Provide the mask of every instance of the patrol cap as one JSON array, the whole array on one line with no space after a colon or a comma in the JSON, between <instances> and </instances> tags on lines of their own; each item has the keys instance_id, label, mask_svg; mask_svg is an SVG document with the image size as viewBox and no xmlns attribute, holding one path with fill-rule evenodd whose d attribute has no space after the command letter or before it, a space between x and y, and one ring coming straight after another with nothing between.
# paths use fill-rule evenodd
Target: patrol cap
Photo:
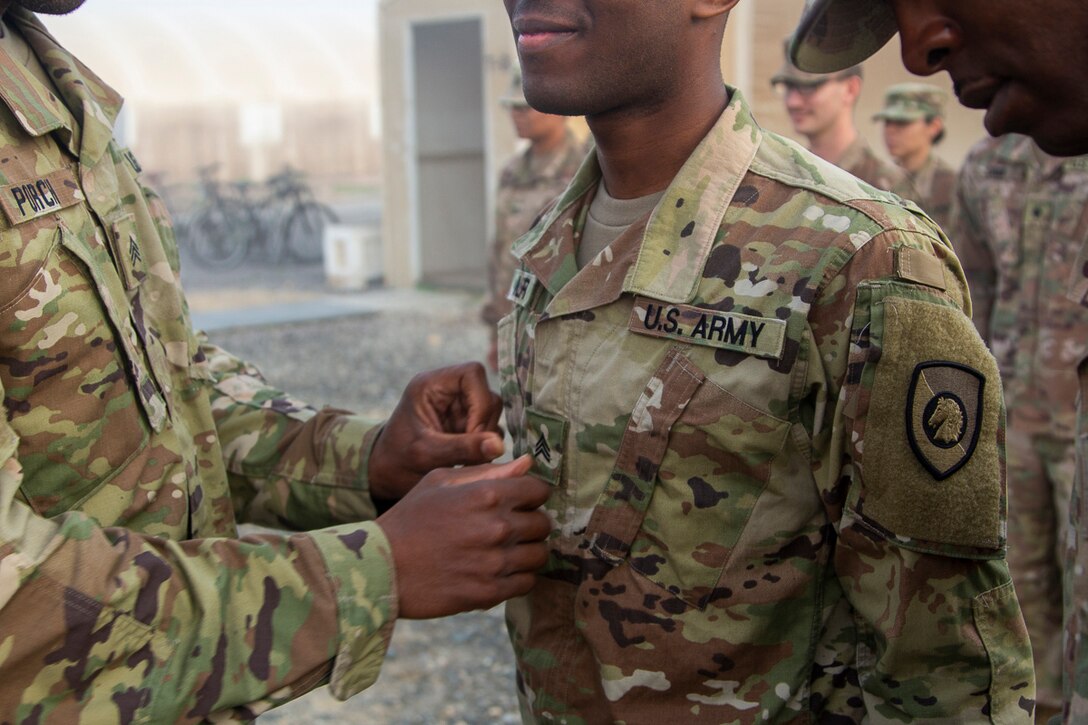
<instances>
[{"instance_id":1,"label":"patrol cap","mask_svg":"<svg viewBox=\"0 0 1088 725\"><path fill-rule=\"evenodd\" d=\"M943 90L932 85L921 83L904 83L889 87L885 93L884 108L873 116L873 120L908 122L922 119L943 118L946 96Z\"/></svg>"},{"instance_id":2,"label":"patrol cap","mask_svg":"<svg viewBox=\"0 0 1088 725\"><path fill-rule=\"evenodd\" d=\"M500 98L500 104L507 107L514 108L527 108L529 105L524 95L522 83L522 76L520 67L515 66L511 74L511 82L506 94Z\"/></svg>"},{"instance_id":3,"label":"patrol cap","mask_svg":"<svg viewBox=\"0 0 1088 725\"><path fill-rule=\"evenodd\" d=\"M784 61L782 66L771 79L772 86L782 83L803 86L814 86L832 79L839 79L854 76L862 77L863 73L861 65L854 65L843 69L832 76L827 73L819 72L807 72L797 67L791 60L789 54L790 38L786 38L784 42Z\"/></svg>"},{"instance_id":4,"label":"patrol cap","mask_svg":"<svg viewBox=\"0 0 1088 725\"><path fill-rule=\"evenodd\" d=\"M791 40L788 55L794 64L808 72L823 73L835 72L860 63L875 53L886 44L898 30L891 3L886 0L806 0L805 10Z\"/></svg>"}]
</instances>

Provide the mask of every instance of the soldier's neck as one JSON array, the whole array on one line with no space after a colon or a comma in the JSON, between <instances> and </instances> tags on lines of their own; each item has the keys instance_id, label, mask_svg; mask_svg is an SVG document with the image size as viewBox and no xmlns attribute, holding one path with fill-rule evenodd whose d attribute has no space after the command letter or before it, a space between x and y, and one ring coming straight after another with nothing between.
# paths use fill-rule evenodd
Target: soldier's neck
<instances>
[{"instance_id":1,"label":"soldier's neck","mask_svg":"<svg viewBox=\"0 0 1088 725\"><path fill-rule=\"evenodd\" d=\"M911 174L915 173L922 169L928 161L931 151L927 148L922 148L911 153L896 161L904 170Z\"/></svg>"},{"instance_id":2,"label":"soldier's neck","mask_svg":"<svg viewBox=\"0 0 1088 725\"><path fill-rule=\"evenodd\" d=\"M837 164L846 152L858 137L858 133L851 120L847 119L845 123L841 121L819 133L808 137L810 151L821 158L833 164Z\"/></svg>"},{"instance_id":3,"label":"soldier's neck","mask_svg":"<svg viewBox=\"0 0 1088 725\"><path fill-rule=\"evenodd\" d=\"M685 102L670 102L651 109L638 109L587 117L596 144L598 161L609 192L615 199L632 199L642 197L665 189L680 170L691 154L715 124L728 104L729 96L719 77L716 91L688 97Z\"/></svg>"}]
</instances>

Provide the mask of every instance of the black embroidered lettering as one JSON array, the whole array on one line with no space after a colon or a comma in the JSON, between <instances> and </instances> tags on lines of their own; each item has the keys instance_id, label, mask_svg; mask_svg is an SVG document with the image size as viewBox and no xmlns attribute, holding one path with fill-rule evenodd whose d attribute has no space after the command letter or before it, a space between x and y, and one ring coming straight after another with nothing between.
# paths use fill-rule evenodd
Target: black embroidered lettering
<instances>
[{"instance_id":1,"label":"black embroidered lettering","mask_svg":"<svg viewBox=\"0 0 1088 725\"><path fill-rule=\"evenodd\" d=\"M713 339L716 334L716 340L721 341L728 321L730 327L733 320L714 315L707 335L708 339Z\"/></svg>"},{"instance_id":2,"label":"black embroidered lettering","mask_svg":"<svg viewBox=\"0 0 1088 725\"><path fill-rule=\"evenodd\" d=\"M698 322L692 331L691 338L700 337L706 340L707 336L707 318L706 314L702 314Z\"/></svg>"},{"instance_id":3,"label":"black embroidered lettering","mask_svg":"<svg viewBox=\"0 0 1088 725\"><path fill-rule=\"evenodd\" d=\"M27 215L24 207L27 202L26 195L20 187L12 187L11 192L14 199L18 205L20 214L25 217Z\"/></svg>"},{"instance_id":4,"label":"black embroidered lettering","mask_svg":"<svg viewBox=\"0 0 1088 725\"><path fill-rule=\"evenodd\" d=\"M662 307L658 305L648 304L646 308L646 313L644 321L645 328L649 330L657 330L661 328L661 324L660 320Z\"/></svg>"},{"instance_id":5,"label":"black embroidered lettering","mask_svg":"<svg viewBox=\"0 0 1088 725\"><path fill-rule=\"evenodd\" d=\"M746 320L741 322L740 327L735 327L733 318L729 318L725 336L725 341L730 344L743 346L746 335L748 324Z\"/></svg>"},{"instance_id":6,"label":"black embroidered lettering","mask_svg":"<svg viewBox=\"0 0 1088 725\"><path fill-rule=\"evenodd\" d=\"M36 185L36 189L45 206L51 208L57 206L58 203L55 197L50 192L50 187L47 181L43 179L38 181Z\"/></svg>"},{"instance_id":7,"label":"black embroidered lettering","mask_svg":"<svg viewBox=\"0 0 1088 725\"><path fill-rule=\"evenodd\" d=\"M682 334L682 331L679 326L680 309L676 307L671 307L666 315L667 323L662 330L668 334Z\"/></svg>"},{"instance_id":8,"label":"black embroidered lettering","mask_svg":"<svg viewBox=\"0 0 1088 725\"><path fill-rule=\"evenodd\" d=\"M758 339L762 332L766 328L766 323L757 323L752 321L749 328L751 335L751 341L750 346L754 348L758 346Z\"/></svg>"},{"instance_id":9,"label":"black embroidered lettering","mask_svg":"<svg viewBox=\"0 0 1088 725\"><path fill-rule=\"evenodd\" d=\"M36 212L42 212L45 208L34 186L28 184L24 186L24 189L30 202L32 209Z\"/></svg>"}]
</instances>

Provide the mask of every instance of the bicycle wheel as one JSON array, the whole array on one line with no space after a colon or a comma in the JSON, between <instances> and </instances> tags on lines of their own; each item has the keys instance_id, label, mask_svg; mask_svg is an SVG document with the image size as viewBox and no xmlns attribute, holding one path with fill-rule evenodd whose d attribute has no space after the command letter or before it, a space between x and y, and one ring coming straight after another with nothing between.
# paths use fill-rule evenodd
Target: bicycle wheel
<instances>
[{"instance_id":1,"label":"bicycle wheel","mask_svg":"<svg viewBox=\"0 0 1088 725\"><path fill-rule=\"evenodd\" d=\"M228 202L206 207L198 211L189 224L187 234L194 259L203 266L211 268L224 269L234 268L241 264L249 252L256 227L248 211L242 206Z\"/></svg>"},{"instance_id":2,"label":"bicycle wheel","mask_svg":"<svg viewBox=\"0 0 1088 725\"><path fill-rule=\"evenodd\" d=\"M320 261L322 254L324 229L327 224L338 221L336 214L328 207L316 202L305 202L296 206L285 219L282 228L282 236L287 253L295 260L303 262L311 262Z\"/></svg>"}]
</instances>

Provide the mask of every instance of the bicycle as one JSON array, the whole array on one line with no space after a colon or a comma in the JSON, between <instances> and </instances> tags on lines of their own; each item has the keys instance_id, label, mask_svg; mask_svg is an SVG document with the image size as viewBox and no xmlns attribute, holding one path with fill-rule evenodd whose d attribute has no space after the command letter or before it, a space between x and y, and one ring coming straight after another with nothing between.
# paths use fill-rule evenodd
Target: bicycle
<instances>
[{"instance_id":1,"label":"bicycle","mask_svg":"<svg viewBox=\"0 0 1088 725\"><path fill-rule=\"evenodd\" d=\"M338 222L338 217L332 209L316 200L312 190L302 174L287 166L282 172L268 179L266 183L270 190L268 199L279 204L279 223L269 245L270 254L278 260L285 256L301 262L314 262L321 259L325 225Z\"/></svg>"},{"instance_id":2,"label":"bicycle","mask_svg":"<svg viewBox=\"0 0 1088 725\"><path fill-rule=\"evenodd\" d=\"M258 248L263 248L270 263L279 263L288 258L307 263L320 260L322 255L322 241L325 225L339 220L331 208L317 201L301 173L289 168L268 179L265 185L268 190L261 198L255 200L250 197L250 182L237 182L229 195L213 177L217 165L199 168L204 198L188 225L189 245L196 260L203 265L229 269L238 266Z\"/></svg>"},{"instance_id":3,"label":"bicycle","mask_svg":"<svg viewBox=\"0 0 1088 725\"><path fill-rule=\"evenodd\" d=\"M186 226L186 240L195 260L203 266L229 269L239 266L248 255L259 230L252 208L240 195L224 192L222 184L214 177L219 165L215 164L198 169L203 196L201 203L191 216Z\"/></svg>"}]
</instances>

